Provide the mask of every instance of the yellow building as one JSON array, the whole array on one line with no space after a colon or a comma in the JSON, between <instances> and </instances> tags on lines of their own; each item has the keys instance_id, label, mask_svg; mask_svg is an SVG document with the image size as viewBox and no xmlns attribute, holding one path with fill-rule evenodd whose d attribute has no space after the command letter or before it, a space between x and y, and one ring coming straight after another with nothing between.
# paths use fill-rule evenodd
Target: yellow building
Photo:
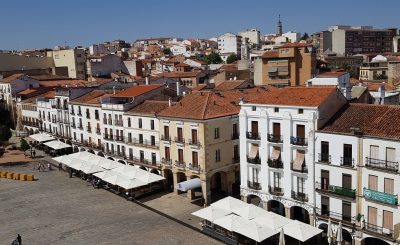
<instances>
[{"instance_id":1,"label":"yellow building","mask_svg":"<svg viewBox=\"0 0 400 245\"><path fill-rule=\"evenodd\" d=\"M294 86L305 85L306 81L313 77L316 73L316 54L312 45L303 43L290 43L279 47L277 50L265 52L261 57L261 59L256 60L254 68L254 74L255 85L271 85L279 87L288 86Z\"/></svg>"},{"instance_id":2,"label":"yellow building","mask_svg":"<svg viewBox=\"0 0 400 245\"><path fill-rule=\"evenodd\" d=\"M201 179L201 192L196 192L196 189L188 190L188 197L192 199L197 198L197 194L201 194L207 204L212 199L228 194L238 193L240 184L239 165L239 134L238 115L240 108L238 104L241 98L248 98L261 95L267 91L263 88L253 88L240 91L236 90L221 92L195 92L184 97L181 101L159 113L161 138L160 143L160 153L162 160L162 167L163 175L168 181L169 188L173 186L174 191L179 193L178 184L187 180L197 178Z\"/></svg>"}]
</instances>

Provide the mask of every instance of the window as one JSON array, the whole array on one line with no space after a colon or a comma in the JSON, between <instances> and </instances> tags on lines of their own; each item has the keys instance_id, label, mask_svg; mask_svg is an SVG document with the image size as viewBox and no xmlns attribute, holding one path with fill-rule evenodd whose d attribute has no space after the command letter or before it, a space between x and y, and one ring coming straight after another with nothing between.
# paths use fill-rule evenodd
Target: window
<instances>
[{"instance_id":1,"label":"window","mask_svg":"<svg viewBox=\"0 0 400 245\"><path fill-rule=\"evenodd\" d=\"M151 136L151 145L154 146L155 146L155 136Z\"/></svg>"},{"instance_id":2,"label":"window","mask_svg":"<svg viewBox=\"0 0 400 245\"><path fill-rule=\"evenodd\" d=\"M164 126L164 135L165 139L169 139L169 126Z\"/></svg>"},{"instance_id":3,"label":"window","mask_svg":"<svg viewBox=\"0 0 400 245\"><path fill-rule=\"evenodd\" d=\"M296 128L297 137L300 138L304 139L305 137L305 126L303 125L298 124L297 123Z\"/></svg>"},{"instance_id":4,"label":"window","mask_svg":"<svg viewBox=\"0 0 400 245\"><path fill-rule=\"evenodd\" d=\"M329 162L329 142L325 141L321 141L321 150L320 161L323 162Z\"/></svg>"},{"instance_id":5,"label":"window","mask_svg":"<svg viewBox=\"0 0 400 245\"><path fill-rule=\"evenodd\" d=\"M325 170L321 170L321 189L324 190L328 190L329 188L329 171Z\"/></svg>"},{"instance_id":6,"label":"window","mask_svg":"<svg viewBox=\"0 0 400 245\"><path fill-rule=\"evenodd\" d=\"M275 113L278 113L279 112L279 108L275 107L274 110Z\"/></svg>"},{"instance_id":7,"label":"window","mask_svg":"<svg viewBox=\"0 0 400 245\"><path fill-rule=\"evenodd\" d=\"M342 187L349 189L352 189L352 176L349 174L342 174Z\"/></svg>"},{"instance_id":8,"label":"window","mask_svg":"<svg viewBox=\"0 0 400 245\"><path fill-rule=\"evenodd\" d=\"M377 208L368 206L368 216L367 220L368 224L375 226L377 225Z\"/></svg>"},{"instance_id":9,"label":"window","mask_svg":"<svg viewBox=\"0 0 400 245\"><path fill-rule=\"evenodd\" d=\"M142 128L142 120L140 117L138 120L138 127L141 128Z\"/></svg>"},{"instance_id":10,"label":"window","mask_svg":"<svg viewBox=\"0 0 400 245\"><path fill-rule=\"evenodd\" d=\"M329 215L330 213L329 197L323 196L321 196L321 214L324 215Z\"/></svg>"},{"instance_id":11,"label":"window","mask_svg":"<svg viewBox=\"0 0 400 245\"><path fill-rule=\"evenodd\" d=\"M239 160L240 156L239 158L239 145L234 145L233 152L233 157L235 160Z\"/></svg>"},{"instance_id":12,"label":"window","mask_svg":"<svg viewBox=\"0 0 400 245\"><path fill-rule=\"evenodd\" d=\"M304 193L305 185L305 179L300 177L297 177L297 192L300 193Z\"/></svg>"},{"instance_id":13,"label":"window","mask_svg":"<svg viewBox=\"0 0 400 245\"><path fill-rule=\"evenodd\" d=\"M216 162L220 162L221 160L220 149L217 149L215 152L215 160Z\"/></svg>"},{"instance_id":14,"label":"window","mask_svg":"<svg viewBox=\"0 0 400 245\"><path fill-rule=\"evenodd\" d=\"M384 192L388 194L392 194L393 196L394 192L394 180L389 178L384 178Z\"/></svg>"},{"instance_id":15,"label":"window","mask_svg":"<svg viewBox=\"0 0 400 245\"><path fill-rule=\"evenodd\" d=\"M129 127L131 127L131 118L129 116L127 120L128 126Z\"/></svg>"},{"instance_id":16,"label":"window","mask_svg":"<svg viewBox=\"0 0 400 245\"><path fill-rule=\"evenodd\" d=\"M151 125L151 130L154 130L155 127L154 120L152 120L150 121Z\"/></svg>"},{"instance_id":17,"label":"window","mask_svg":"<svg viewBox=\"0 0 400 245\"><path fill-rule=\"evenodd\" d=\"M274 187L276 188L280 188L281 186L281 174L278 172L273 172L274 182Z\"/></svg>"},{"instance_id":18,"label":"window","mask_svg":"<svg viewBox=\"0 0 400 245\"><path fill-rule=\"evenodd\" d=\"M237 139L239 138L238 129L238 124L234 123L233 125L232 123L232 139Z\"/></svg>"},{"instance_id":19,"label":"window","mask_svg":"<svg viewBox=\"0 0 400 245\"><path fill-rule=\"evenodd\" d=\"M304 113L303 109L298 109L298 114L303 114Z\"/></svg>"},{"instance_id":20,"label":"window","mask_svg":"<svg viewBox=\"0 0 400 245\"><path fill-rule=\"evenodd\" d=\"M139 144L143 144L143 134L139 134Z\"/></svg>"},{"instance_id":21,"label":"window","mask_svg":"<svg viewBox=\"0 0 400 245\"><path fill-rule=\"evenodd\" d=\"M156 153L151 153L152 164L156 164Z\"/></svg>"},{"instance_id":22,"label":"window","mask_svg":"<svg viewBox=\"0 0 400 245\"><path fill-rule=\"evenodd\" d=\"M140 162L143 162L144 160L144 151L142 150L140 150Z\"/></svg>"},{"instance_id":23,"label":"window","mask_svg":"<svg viewBox=\"0 0 400 245\"><path fill-rule=\"evenodd\" d=\"M95 119L98 120L99 120L99 114L98 110L95 110Z\"/></svg>"},{"instance_id":24,"label":"window","mask_svg":"<svg viewBox=\"0 0 400 245\"><path fill-rule=\"evenodd\" d=\"M183 163L184 161L183 153L183 149L178 149L178 159L179 163Z\"/></svg>"},{"instance_id":25,"label":"window","mask_svg":"<svg viewBox=\"0 0 400 245\"><path fill-rule=\"evenodd\" d=\"M197 129L192 129L191 131L191 135L192 139L190 140L192 140L192 144L197 144Z\"/></svg>"},{"instance_id":26,"label":"window","mask_svg":"<svg viewBox=\"0 0 400 245\"><path fill-rule=\"evenodd\" d=\"M350 144L344 144L343 149L343 165L352 166L352 145Z\"/></svg>"},{"instance_id":27,"label":"window","mask_svg":"<svg viewBox=\"0 0 400 245\"><path fill-rule=\"evenodd\" d=\"M168 161L170 160L170 148L169 147L165 147L165 160Z\"/></svg>"},{"instance_id":28,"label":"window","mask_svg":"<svg viewBox=\"0 0 400 245\"><path fill-rule=\"evenodd\" d=\"M257 168L252 168L252 182L257 183L259 183L259 169Z\"/></svg>"},{"instance_id":29,"label":"window","mask_svg":"<svg viewBox=\"0 0 400 245\"><path fill-rule=\"evenodd\" d=\"M214 131L214 138L217 139L221 136L220 135L219 128L215 128Z\"/></svg>"},{"instance_id":30,"label":"window","mask_svg":"<svg viewBox=\"0 0 400 245\"><path fill-rule=\"evenodd\" d=\"M369 174L368 181L368 189L374 190L377 191L378 189L378 176L370 175Z\"/></svg>"},{"instance_id":31,"label":"window","mask_svg":"<svg viewBox=\"0 0 400 245\"><path fill-rule=\"evenodd\" d=\"M389 231L393 230L393 213L389 211L383 210L383 228L388 230Z\"/></svg>"},{"instance_id":32,"label":"window","mask_svg":"<svg viewBox=\"0 0 400 245\"><path fill-rule=\"evenodd\" d=\"M342 201L342 220L346 221L350 221L351 223L351 216L352 218L351 211L351 204L350 202Z\"/></svg>"},{"instance_id":33,"label":"window","mask_svg":"<svg viewBox=\"0 0 400 245\"><path fill-rule=\"evenodd\" d=\"M192 164L194 168L198 167L198 152L194 152L193 150L192 155Z\"/></svg>"},{"instance_id":34,"label":"window","mask_svg":"<svg viewBox=\"0 0 400 245\"><path fill-rule=\"evenodd\" d=\"M256 106L252 106L252 111L256 111L257 107L256 109Z\"/></svg>"}]
</instances>

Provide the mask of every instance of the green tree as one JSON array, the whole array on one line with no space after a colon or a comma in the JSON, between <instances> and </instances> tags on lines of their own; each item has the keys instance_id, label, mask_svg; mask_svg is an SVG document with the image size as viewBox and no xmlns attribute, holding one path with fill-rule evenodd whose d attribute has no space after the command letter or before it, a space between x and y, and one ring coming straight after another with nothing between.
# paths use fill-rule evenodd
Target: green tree
<instances>
[{"instance_id":1,"label":"green tree","mask_svg":"<svg viewBox=\"0 0 400 245\"><path fill-rule=\"evenodd\" d=\"M301 38L301 40L307 40L309 38L309 34L305 32Z\"/></svg>"},{"instance_id":2,"label":"green tree","mask_svg":"<svg viewBox=\"0 0 400 245\"><path fill-rule=\"evenodd\" d=\"M228 56L226 62L228 64L230 64L238 60L237 56L234 54L232 54Z\"/></svg>"},{"instance_id":3,"label":"green tree","mask_svg":"<svg viewBox=\"0 0 400 245\"><path fill-rule=\"evenodd\" d=\"M0 143L4 144L5 142L9 140L10 137L11 139L12 134L10 129L9 127L4 125L0 125Z\"/></svg>"},{"instance_id":4,"label":"green tree","mask_svg":"<svg viewBox=\"0 0 400 245\"><path fill-rule=\"evenodd\" d=\"M171 52L170 48L164 48L163 51L164 54L167 55L171 55L172 54L172 50Z\"/></svg>"},{"instance_id":5,"label":"green tree","mask_svg":"<svg viewBox=\"0 0 400 245\"><path fill-rule=\"evenodd\" d=\"M30 147L30 146L27 141L23 138L20 140L20 146L23 151L25 151L31 148Z\"/></svg>"},{"instance_id":6,"label":"green tree","mask_svg":"<svg viewBox=\"0 0 400 245\"><path fill-rule=\"evenodd\" d=\"M208 63L209 64L219 64L223 62L223 61L218 53L212 52L211 54L207 55L204 59L204 61Z\"/></svg>"}]
</instances>

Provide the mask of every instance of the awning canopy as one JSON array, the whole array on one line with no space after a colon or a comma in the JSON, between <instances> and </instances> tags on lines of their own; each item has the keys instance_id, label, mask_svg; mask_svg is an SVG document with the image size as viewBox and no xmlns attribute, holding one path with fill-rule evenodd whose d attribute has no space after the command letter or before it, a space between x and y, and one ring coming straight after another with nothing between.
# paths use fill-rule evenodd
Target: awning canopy
<instances>
[{"instance_id":1,"label":"awning canopy","mask_svg":"<svg viewBox=\"0 0 400 245\"><path fill-rule=\"evenodd\" d=\"M233 209L232 210L233 213L240 216L245 218L249 220L252 219L253 219L264 214L265 214L265 210L252 204L250 204L245 206Z\"/></svg>"},{"instance_id":2,"label":"awning canopy","mask_svg":"<svg viewBox=\"0 0 400 245\"><path fill-rule=\"evenodd\" d=\"M30 138L35 141L40 143L43 142L50 141L56 139L52 136L44 133L37 133L39 134L34 134L29 136L29 138Z\"/></svg>"},{"instance_id":3,"label":"awning canopy","mask_svg":"<svg viewBox=\"0 0 400 245\"><path fill-rule=\"evenodd\" d=\"M274 66L270 67L269 66L268 71L269 73L273 73L278 71L278 67Z\"/></svg>"},{"instance_id":4,"label":"awning canopy","mask_svg":"<svg viewBox=\"0 0 400 245\"><path fill-rule=\"evenodd\" d=\"M250 146L249 157L250 158L256 158L258 155L259 149L258 145L251 144L253 145Z\"/></svg>"},{"instance_id":5,"label":"awning canopy","mask_svg":"<svg viewBox=\"0 0 400 245\"><path fill-rule=\"evenodd\" d=\"M305 155L304 151L297 151L296 153L296 157L293 162L293 169L296 170L300 170L298 171L302 170L303 162L304 164Z\"/></svg>"},{"instance_id":6,"label":"awning canopy","mask_svg":"<svg viewBox=\"0 0 400 245\"><path fill-rule=\"evenodd\" d=\"M253 221L262 226L265 226L271 229L275 229L276 230L291 222L292 222L292 220L272 212L267 212L262 215L253 219Z\"/></svg>"},{"instance_id":7,"label":"awning canopy","mask_svg":"<svg viewBox=\"0 0 400 245\"><path fill-rule=\"evenodd\" d=\"M72 147L72 146L63 142L57 140L53 140L53 141L46 142L43 144L55 150L58 150Z\"/></svg>"},{"instance_id":8,"label":"awning canopy","mask_svg":"<svg viewBox=\"0 0 400 245\"><path fill-rule=\"evenodd\" d=\"M276 160L280 158L281 151L280 148L276 147L274 147L271 154L271 158L272 160Z\"/></svg>"},{"instance_id":9,"label":"awning canopy","mask_svg":"<svg viewBox=\"0 0 400 245\"><path fill-rule=\"evenodd\" d=\"M177 185L177 189L181 191L186 191L201 187L201 180L199 178L196 178L192 179L178 183Z\"/></svg>"},{"instance_id":10,"label":"awning canopy","mask_svg":"<svg viewBox=\"0 0 400 245\"><path fill-rule=\"evenodd\" d=\"M211 204L211 206L225 210L231 212L233 212L234 209L241 208L247 206L248 204L238 199L231 197L227 197Z\"/></svg>"},{"instance_id":11,"label":"awning canopy","mask_svg":"<svg viewBox=\"0 0 400 245\"><path fill-rule=\"evenodd\" d=\"M322 230L310 225L301 222L296 220L294 220L294 221L284 226L283 225L284 232L285 234L298 240L302 242L304 242L313 237L321 233L323 231Z\"/></svg>"},{"instance_id":12,"label":"awning canopy","mask_svg":"<svg viewBox=\"0 0 400 245\"><path fill-rule=\"evenodd\" d=\"M221 218L231 213L231 212L218 208L212 206L208 206L208 207L201 209L191 214L193 215L203 219L207 220L211 222L214 222L216 219Z\"/></svg>"}]
</instances>

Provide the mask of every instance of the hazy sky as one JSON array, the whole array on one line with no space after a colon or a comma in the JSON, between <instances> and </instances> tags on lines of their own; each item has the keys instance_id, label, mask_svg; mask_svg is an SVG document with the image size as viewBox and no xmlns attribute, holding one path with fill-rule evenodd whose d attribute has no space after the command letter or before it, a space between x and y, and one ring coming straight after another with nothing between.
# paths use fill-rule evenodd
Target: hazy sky
<instances>
[{"instance_id":1,"label":"hazy sky","mask_svg":"<svg viewBox=\"0 0 400 245\"><path fill-rule=\"evenodd\" d=\"M276 29L278 14L282 16L284 31L290 30L310 33L326 29L330 25L338 24L361 25L372 25L378 27L399 27L399 20L398 15L400 8L400 0L333 0L329 1L303 0L278 0L273 1L229 0L146 0L142 1L128 0L113 1L97 0L3 0L0 4L0 49L23 49L52 47L66 43L71 46L82 45L86 46L95 43L117 39L122 39L131 42L140 37L147 37L168 36L209 38L227 32L236 32L249 28L257 28L263 33L275 33Z\"/></svg>"}]
</instances>

